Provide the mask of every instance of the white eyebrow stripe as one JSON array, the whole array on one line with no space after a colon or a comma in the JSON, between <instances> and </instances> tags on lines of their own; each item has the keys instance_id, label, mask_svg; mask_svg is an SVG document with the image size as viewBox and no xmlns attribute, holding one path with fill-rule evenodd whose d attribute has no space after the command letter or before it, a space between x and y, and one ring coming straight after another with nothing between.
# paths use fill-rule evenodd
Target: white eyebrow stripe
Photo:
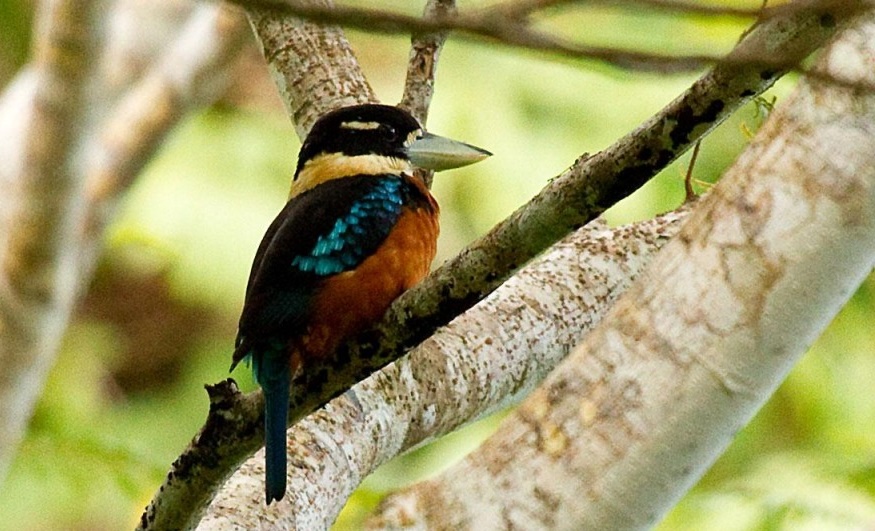
<instances>
[{"instance_id":1,"label":"white eyebrow stripe","mask_svg":"<svg viewBox=\"0 0 875 531\"><path fill-rule=\"evenodd\" d=\"M382 125L378 122L372 122L352 121L347 122L342 122L340 125L341 128L357 130L373 130L377 129Z\"/></svg>"}]
</instances>

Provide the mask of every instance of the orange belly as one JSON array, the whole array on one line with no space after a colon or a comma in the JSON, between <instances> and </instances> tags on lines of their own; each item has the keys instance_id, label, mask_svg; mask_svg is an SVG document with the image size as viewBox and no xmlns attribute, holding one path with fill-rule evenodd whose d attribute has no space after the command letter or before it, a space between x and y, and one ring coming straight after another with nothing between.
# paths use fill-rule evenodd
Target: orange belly
<instances>
[{"instance_id":1,"label":"orange belly","mask_svg":"<svg viewBox=\"0 0 875 531\"><path fill-rule=\"evenodd\" d=\"M306 334L302 337L300 346L304 359L311 357L322 357L331 352L342 342L380 319L395 298L421 280L428 272L436 251L436 243L439 230L437 215L422 209L405 211L378 250L353 270L341 273L328 279L314 300L313 315Z\"/></svg>"}]
</instances>

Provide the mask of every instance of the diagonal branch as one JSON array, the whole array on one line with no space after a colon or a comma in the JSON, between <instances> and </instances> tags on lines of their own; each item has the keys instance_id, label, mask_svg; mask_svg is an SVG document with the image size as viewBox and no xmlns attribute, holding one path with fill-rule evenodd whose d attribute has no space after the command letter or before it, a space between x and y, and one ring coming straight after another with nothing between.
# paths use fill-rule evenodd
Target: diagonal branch
<instances>
[{"instance_id":1,"label":"diagonal branch","mask_svg":"<svg viewBox=\"0 0 875 531\"><path fill-rule=\"evenodd\" d=\"M753 8L735 7L731 5L704 3L685 0L593 0L592 3L623 7L631 9L650 8L663 11L694 15L725 16L730 16L750 18L769 17L786 10L797 8L787 4L780 4L773 7L765 8L761 7Z\"/></svg>"},{"instance_id":2,"label":"diagonal branch","mask_svg":"<svg viewBox=\"0 0 875 531\"><path fill-rule=\"evenodd\" d=\"M324 24L336 24L372 32L425 34L453 31L462 38L498 43L523 49L542 51L561 56L594 60L618 67L663 73L696 71L718 62L722 58L711 55L667 56L641 52L583 45L534 30L523 22L502 16L494 11L438 18L423 18L374 9L345 6L326 7L299 0L233 0L248 10L261 10L279 12ZM769 61L769 55L764 55L762 60Z\"/></svg>"},{"instance_id":3,"label":"diagonal branch","mask_svg":"<svg viewBox=\"0 0 875 531\"><path fill-rule=\"evenodd\" d=\"M301 139L305 138L307 133L319 116L336 108L357 104L378 102L376 96L365 78L345 36L339 27L321 25L295 17L297 13L280 10L270 4L243 5L246 10L282 99ZM301 0L300 5L305 9L330 11L334 9L332 0Z\"/></svg>"},{"instance_id":4,"label":"diagonal branch","mask_svg":"<svg viewBox=\"0 0 875 531\"><path fill-rule=\"evenodd\" d=\"M100 248L100 237L113 215L119 197L129 187L169 133L189 111L219 98L228 83L230 66L237 57L244 42L251 34L242 13L226 6L204 4L196 7L176 37L137 83L130 87L104 122L99 124L100 132L86 150L86 187L87 215L81 235L80 276L84 279L89 277Z\"/></svg>"}]
</instances>

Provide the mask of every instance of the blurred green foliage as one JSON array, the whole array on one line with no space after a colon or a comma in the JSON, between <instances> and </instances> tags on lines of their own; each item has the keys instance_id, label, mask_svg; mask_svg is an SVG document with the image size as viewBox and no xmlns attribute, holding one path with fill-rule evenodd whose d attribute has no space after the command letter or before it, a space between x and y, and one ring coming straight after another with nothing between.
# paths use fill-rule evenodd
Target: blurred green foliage
<instances>
[{"instance_id":1,"label":"blurred green foliage","mask_svg":"<svg viewBox=\"0 0 875 531\"><path fill-rule=\"evenodd\" d=\"M26 61L29 50L33 16L32 8L29 4L18 0L0 0L0 51L0 85L5 85Z\"/></svg>"},{"instance_id":2,"label":"blurred green foliage","mask_svg":"<svg viewBox=\"0 0 875 531\"><path fill-rule=\"evenodd\" d=\"M131 190L106 240L107 249L89 294L71 328L10 474L0 493L0 529L123 529L132 527L174 458L196 432L208 411L203 385L225 378L250 261L264 230L284 202L299 143L283 114L217 106L190 118L177 129ZM443 211L439 261L446 258L525 202L583 152L598 152L680 93L694 77L633 74L586 63L451 39L442 55L429 129L491 149L496 155L482 164L437 176L434 189ZM844 529L875 522L875 332L872 327L875 280L868 280L774 396L703 479L662 524L660 529ZM575 9L568 15L538 18L537 24L590 43L673 53L722 53L731 47L745 23L729 17L690 17L604 8ZM464 429L432 445L400 457L369 478L351 501L335 528L352 530L385 491L432 474L463 456L494 429L496 417ZM371 82L383 100L392 104L400 98L409 39L351 32L349 36ZM749 105L706 139L694 173L698 181L713 182L744 146L763 119L756 105ZM644 218L679 204L689 155L608 213L614 224ZM31 12L14 1L2 5L3 64L20 65L27 42ZM254 387L246 370L233 374L247 390ZM772 92L780 100L793 84L784 81ZM412 14L419 10L400 0L388 4Z\"/></svg>"}]
</instances>

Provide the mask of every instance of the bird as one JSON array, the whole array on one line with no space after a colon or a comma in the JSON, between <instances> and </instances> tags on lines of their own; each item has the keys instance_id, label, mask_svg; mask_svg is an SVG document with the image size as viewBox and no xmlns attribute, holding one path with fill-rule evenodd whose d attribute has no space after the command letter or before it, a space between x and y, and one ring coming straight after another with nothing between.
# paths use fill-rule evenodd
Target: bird
<instances>
[{"instance_id":1,"label":"bird","mask_svg":"<svg viewBox=\"0 0 875 531\"><path fill-rule=\"evenodd\" d=\"M372 103L339 108L323 115L315 123L301 146L288 200L269 227L256 251L248 281L230 370L246 359L264 395L265 493L266 505L285 497L287 472L286 433L291 380L312 362L329 356L340 344L379 320L396 297L423 279L435 255L439 226L439 206L417 169L440 171L474 163L492 155L486 150L426 132L411 114L396 107Z\"/></svg>"}]
</instances>

